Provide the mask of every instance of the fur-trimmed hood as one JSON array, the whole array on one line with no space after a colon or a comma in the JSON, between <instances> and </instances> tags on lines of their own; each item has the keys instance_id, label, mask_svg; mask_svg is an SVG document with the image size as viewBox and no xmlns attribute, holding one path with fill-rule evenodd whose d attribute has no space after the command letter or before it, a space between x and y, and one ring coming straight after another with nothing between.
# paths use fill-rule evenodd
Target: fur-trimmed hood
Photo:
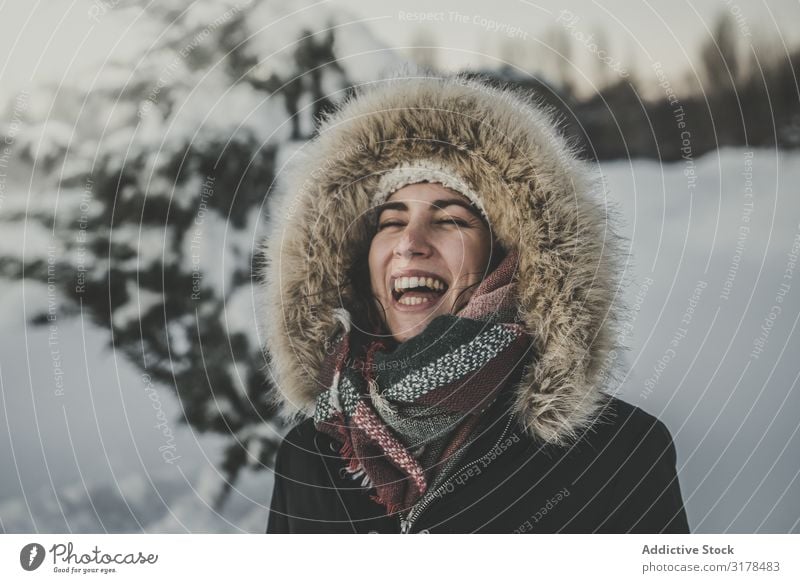
<instances>
[{"instance_id":1,"label":"fur-trimmed hood","mask_svg":"<svg viewBox=\"0 0 800 583\"><path fill-rule=\"evenodd\" d=\"M521 319L532 337L535 354L516 389L515 411L531 435L552 443L567 443L594 419L604 400L602 385L613 361L618 313L618 244L610 227L610 213L593 172L557 132L552 117L521 90L495 89L483 80L457 76L442 78L427 74L405 74L364 86L322 121L318 137L302 147L282 170L268 202L260 322L276 399L285 417L296 419L312 415L316 396L324 389L316 380L328 343L339 329L341 309L353 295L343 279L359 248L370 236L359 219L372 207L383 177L405 165L413 168L422 159L461 181L456 190L467 190L478 199L500 245L519 249L518 300Z\"/></svg>"}]
</instances>

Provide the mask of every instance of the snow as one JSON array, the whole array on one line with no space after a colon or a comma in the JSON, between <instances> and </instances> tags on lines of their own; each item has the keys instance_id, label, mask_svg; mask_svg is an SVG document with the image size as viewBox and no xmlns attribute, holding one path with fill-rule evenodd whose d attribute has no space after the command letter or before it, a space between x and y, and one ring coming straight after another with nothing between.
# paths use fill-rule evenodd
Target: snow
<instances>
[{"instance_id":1,"label":"snow","mask_svg":"<svg viewBox=\"0 0 800 583\"><path fill-rule=\"evenodd\" d=\"M398 53L378 41L373 35L370 29L363 23L353 23L339 29L334 41L335 52L341 65L345 67L351 80L356 83L369 83L385 77L388 71L393 70L405 61Z\"/></svg>"},{"instance_id":2,"label":"snow","mask_svg":"<svg viewBox=\"0 0 800 583\"><path fill-rule=\"evenodd\" d=\"M627 343L632 347L626 358L632 367L618 395L662 419L673 433L677 447L681 486L693 532L784 532L796 527L800 486L795 478L799 463L786 457L800 442L794 413L800 406L795 355L800 352L800 338L796 330L800 308L800 283L790 255L800 244L800 202L794 189L800 178L800 152L754 150L727 148L695 160L696 185L687 176L688 162L663 165L650 161L601 163L612 201L623 214L634 257L626 273L631 284L624 292L630 306L640 297L640 308ZM763 333L762 327L776 304L782 308L761 356L753 357L753 349ZM747 214L746 180L752 180L752 212ZM788 283L792 288L781 297L781 285ZM736 251L743 232L743 250ZM787 269L794 270L787 281Z\"/></svg>"},{"instance_id":3,"label":"snow","mask_svg":"<svg viewBox=\"0 0 800 583\"><path fill-rule=\"evenodd\" d=\"M164 256L166 263L171 263L174 259L171 249L172 227L150 227L134 224L126 224L115 228L111 234L111 246L120 246L135 252L137 256L115 264L115 267L129 272L146 271L161 261Z\"/></svg>"},{"instance_id":4,"label":"snow","mask_svg":"<svg viewBox=\"0 0 800 583\"><path fill-rule=\"evenodd\" d=\"M2 237L0 241L0 256L12 258L22 261L30 262L38 259L46 261L50 255L54 260L60 256L62 246L59 241L52 237L52 231L35 221L28 221L28 223L18 222L2 222Z\"/></svg>"},{"instance_id":5,"label":"snow","mask_svg":"<svg viewBox=\"0 0 800 583\"><path fill-rule=\"evenodd\" d=\"M214 23L219 23L227 21L244 8L248 6L254 0L204 0L193 2L181 19L182 26L187 30L193 30L206 28L212 28Z\"/></svg>"},{"instance_id":6,"label":"snow","mask_svg":"<svg viewBox=\"0 0 800 583\"><path fill-rule=\"evenodd\" d=\"M170 351L173 357L177 359L189 353L192 347L189 335L189 330L194 330L193 324L195 319L187 316L178 321L173 320L168 323L168 331L170 339Z\"/></svg>"},{"instance_id":7,"label":"snow","mask_svg":"<svg viewBox=\"0 0 800 583\"><path fill-rule=\"evenodd\" d=\"M245 470L226 506L217 514L208 505L224 483L220 466L226 441L221 435L199 435L176 420L181 416L179 404L166 388L157 386L159 401L174 434L180 460L173 465L166 464L159 450L165 443L141 372L107 347L108 332L93 326L87 319L56 319L56 345L52 345L51 329L26 326L27 318L47 308L48 288L34 282L16 282L0 279L0 300L6 308L0 313L0 326L5 331L0 342L0 388L9 430L0 432L0 462L5 471L0 474L0 523L6 532L265 532L272 473ZM51 354L54 348L60 350L65 382L64 395L56 396Z\"/></svg>"},{"instance_id":8,"label":"snow","mask_svg":"<svg viewBox=\"0 0 800 583\"><path fill-rule=\"evenodd\" d=\"M225 307L221 315L222 322L229 336L240 332L246 335L254 346L259 346L257 327L257 314L255 304L255 295L258 291L252 284L246 284L238 287L227 297Z\"/></svg>"},{"instance_id":9,"label":"snow","mask_svg":"<svg viewBox=\"0 0 800 583\"><path fill-rule=\"evenodd\" d=\"M254 92L249 85L241 84L230 87L228 79L219 72L211 72L207 78L200 80L181 96L177 97L175 114L170 123L164 145L159 147L170 149L186 145L184 140L188 137L197 148L204 148L204 141L220 141L252 139L279 142L288 138L290 127L285 122L285 106L282 98L274 96L267 98Z\"/></svg>"},{"instance_id":10,"label":"snow","mask_svg":"<svg viewBox=\"0 0 800 583\"><path fill-rule=\"evenodd\" d=\"M164 298L163 294L154 292L138 287L133 280L126 281L126 289L129 300L113 311L113 322L115 326L122 329L140 320L152 309L164 303Z\"/></svg>"},{"instance_id":11,"label":"snow","mask_svg":"<svg viewBox=\"0 0 800 583\"><path fill-rule=\"evenodd\" d=\"M242 397L246 399L248 392L243 377L243 371L239 370L235 362L231 362L226 365L226 369L232 381L235 388Z\"/></svg>"},{"instance_id":12,"label":"snow","mask_svg":"<svg viewBox=\"0 0 800 583\"><path fill-rule=\"evenodd\" d=\"M308 136L314 135L315 124L313 115L314 113L314 108L313 99L310 93L304 93L299 101L297 105L297 115L299 119L299 130L301 135Z\"/></svg>"},{"instance_id":13,"label":"snow","mask_svg":"<svg viewBox=\"0 0 800 583\"><path fill-rule=\"evenodd\" d=\"M225 285L230 285L234 270L239 267L235 250L229 245L223 245L229 225L225 218L215 211L210 209L197 215L190 229L186 231L182 244L182 256L191 260L182 262L181 267L184 271L193 273L199 281L200 286L211 290L221 295Z\"/></svg>"},{"instance_id":14,"label":"snow","mask_svg":"<svg viewBox=\"0 0 800 583\"><path fill-rule=\"evenodd\" d=\"M296 74L291 56L298 43L298 39L309 34L305 29L317 30L320 18L330 13L330 8L304 0L300 2L290 2L282 0L269 3L259 3L248 13L247 24L252 37L248 44L248 52L260 59L258 71L259 76L265 79L273 75L287 80Z\"/></svg>"},{"instance_id":15,"label":"snow","mask_svg":"<svg viewBox=\"0 0 800 583\"><path fill-rule=\"evenodd\" d=\"M55 160L62 156L69 146L71 141L74 137L73 127L63 122L52 120L51 121L26 127L18 136L18 146L22 152L27 153L31 159L37 159L43 161L50 161Z\"/></svg>"},{"instance_id":16,"label":"snow","mask_svg":"<svg viewBox=\"0 0 800 583\"><path fill-rule=\"evenodd\" d=\"M374 36L368 24L341 7L307 0L290 2L284 1L257 4L248 15L248 26L254 36L248 46L248 51L260 59L257 75L265 80L273 75L287 82L297 75L291 57L299 45L299 39L307 37L319 44L327 39L329 29L334 31L334 54L353 81L362 82L379 78L379 73L385 72L385 67L399 64L401 59L395 51L389 49Z\"/></svg>"}]
</instances>

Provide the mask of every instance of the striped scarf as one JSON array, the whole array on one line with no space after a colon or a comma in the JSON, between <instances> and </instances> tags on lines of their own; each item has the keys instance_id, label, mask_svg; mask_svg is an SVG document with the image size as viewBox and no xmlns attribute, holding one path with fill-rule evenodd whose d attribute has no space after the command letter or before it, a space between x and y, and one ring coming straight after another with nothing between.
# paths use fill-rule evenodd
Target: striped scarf
<instances>
[{"instance_id":1,"label":"striped scarf","mask_svg":"<svg viewBox=\"0 0 800 583\"><path fill-rule=\"evenodd\" d=\"M358 333L348 332L338 337L322 366L319 380L327 389L318 396L314 417L316 427L340 444L339 453L347 463L346 472L375 492L370 498L386 507L388 514L408 509L428 490L436 487L461 460L473 438L477 436L482 413L491 405L528 352L531 340L517 320L513 277L517 268L518 255L513 250L478 287L467 305L456 315L449 314L435 317L420 334L394 346L384 341L363 339Z\"/></svg>"}]
</instances>

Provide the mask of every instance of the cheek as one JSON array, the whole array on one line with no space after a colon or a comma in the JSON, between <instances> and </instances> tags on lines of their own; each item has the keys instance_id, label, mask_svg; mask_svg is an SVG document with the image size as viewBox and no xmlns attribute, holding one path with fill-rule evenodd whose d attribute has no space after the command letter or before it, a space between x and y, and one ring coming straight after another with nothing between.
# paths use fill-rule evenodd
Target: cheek
<instances>
[{"instance_id":1,"label":"cheek","mask_svg":"<svg viewBox=\"0 0 800 583\"><path fill-rule=\"evenodd\" d=\"M492 241L488 231L481 231L473 243L471 253L475 258L477 271L484 272L488 266L491 254Z\"/></svg>"},{"instance_id":2,"label":"cheek","mask_svg":"<svg viewBox=\"0 0 800 583\"><path fill-rule=\"evenodd\" d=\"M490 251L490 244L486 238L479 235L474 237L462 237L458 235L447 240L441 248L446 259L448 266L453 273L460 272L464 274L469 274L469 279L482 277L489 261Z\"/></svg>"},{"instance_id":3,"label":"cheek","mask_svg":"<svg viewBox=\"0 0 800 583\"><path fill-rule=\"evenodd\" d=\"M368 266L370 283L373 293L379 293L383 287L382 283L385 275L385 263L382 259L382 246L380 242L373 239L370 248L368 256Z\"/></svg>"}]
</instances>

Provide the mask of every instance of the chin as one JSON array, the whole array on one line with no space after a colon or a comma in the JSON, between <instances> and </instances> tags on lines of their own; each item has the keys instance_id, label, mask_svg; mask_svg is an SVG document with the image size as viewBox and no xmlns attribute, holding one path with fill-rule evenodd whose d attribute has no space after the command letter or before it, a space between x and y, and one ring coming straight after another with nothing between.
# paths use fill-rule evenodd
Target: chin
<instances>
[{"instance_id":1,"label":"chin","mask_svg":"<svg viewBox=\"0 0 800 583\"><path fill-rule=\"evenodd\" d=\"M396 322L391 328L391 332L393 336L398 342L402 342L419 334L424 331L429 323L440 314L437 312L431 312L422 317L413 319L409 318L403 318Z\"/></svg>"}]
</instances>

